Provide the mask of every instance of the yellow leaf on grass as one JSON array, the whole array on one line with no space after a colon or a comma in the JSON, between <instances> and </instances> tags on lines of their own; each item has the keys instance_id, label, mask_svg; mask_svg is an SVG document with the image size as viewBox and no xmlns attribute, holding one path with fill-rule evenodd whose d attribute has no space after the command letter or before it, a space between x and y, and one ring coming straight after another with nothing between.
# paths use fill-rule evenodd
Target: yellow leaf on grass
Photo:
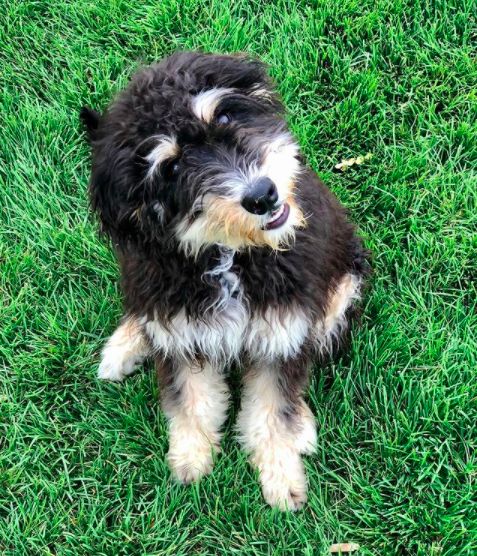
<instances>
[{"instance_id":1,"label":"yellow leaf on grass","mask_svg":"<svg viewBox=\"0 0 477 556\"><path fill-rule=\"evenodd\" d=\"M362 155L355 158L344 159L339 163L335 165L335 169L343 171L347 171L351 167L355 165L360 165L367 160L372 159L372 153L367 153L366 155Z\"/></svg>"},{"instance_id":2,"label":"yellow leaf on grass","mask_svg":"<svg viewBox=\"0 0 477 556\"><path fill-rule=\"evenodd\" d=\"M341 554L353 552L357 550L359 550L360 546L358 544L354 543L337 543L331 545L329 551L331 553L341 553Z\"/></svg>"}]
</instances>

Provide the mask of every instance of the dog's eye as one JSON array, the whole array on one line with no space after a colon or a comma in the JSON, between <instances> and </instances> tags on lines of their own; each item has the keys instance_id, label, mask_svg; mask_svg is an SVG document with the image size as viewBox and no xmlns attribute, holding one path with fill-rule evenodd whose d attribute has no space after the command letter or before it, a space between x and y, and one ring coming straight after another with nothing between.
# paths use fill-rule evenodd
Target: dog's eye
<instances>
[{"instance_id":1,"label":"dog's eye","mask_svg":"<svg viewBox=\"0 0 477 556\"><path fill-rule=\"evenodd\" d=\"M216 123L220 125L226 125L230 123L232 119L229 113L219 113L216 117Z\"/></svg>"},{"instance_id":2,"label":"dog's eye","mask_svg":"<svg viewBox=\"0 0 477 556\"><path fill-rule=\"evenodd\" d=\"M179 159L172 159L164 164L162 170L162 174L165 179L170 180L174 179L178 174L180 169L180 164Z\"/></svg>"}]
</instances>

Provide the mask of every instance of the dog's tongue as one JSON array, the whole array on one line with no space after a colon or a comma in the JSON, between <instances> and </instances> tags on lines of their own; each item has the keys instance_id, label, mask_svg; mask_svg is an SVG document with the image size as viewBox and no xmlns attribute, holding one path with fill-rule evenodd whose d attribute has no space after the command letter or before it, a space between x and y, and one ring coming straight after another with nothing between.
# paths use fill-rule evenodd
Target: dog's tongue
<instances>
[{"instance_id":1,"label":"dog's tongue","mask_svg":"<svg viewBox=\"0 0 477 556\"><path fill-rule=\"evenodd\" d=\"M265 225L264 229L269 230L275 229L283 225L287 220L289 215L290 209L288 203L284 203L277 212L276 216L270 221Z\"/></svg>"}]
</instances>

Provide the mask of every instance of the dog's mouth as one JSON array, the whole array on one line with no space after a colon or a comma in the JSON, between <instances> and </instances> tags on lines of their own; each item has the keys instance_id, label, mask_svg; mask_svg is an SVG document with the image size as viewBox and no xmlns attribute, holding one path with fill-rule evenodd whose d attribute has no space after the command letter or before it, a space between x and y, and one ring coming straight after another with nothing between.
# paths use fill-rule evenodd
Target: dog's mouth
<instances>
[{"instance_id":1,"label":"dog's mouth","mask_svg":"<svg viewBox=\"0 0 477 556\"><path fill-rule=\"evenodd\" d=\"M290 212L290 207L288 203L283 203L279 208L271 212L270 219L262 228L264 230L271 230L276 229L282 226L288 219Z\"/></svg>"}]
</instances>

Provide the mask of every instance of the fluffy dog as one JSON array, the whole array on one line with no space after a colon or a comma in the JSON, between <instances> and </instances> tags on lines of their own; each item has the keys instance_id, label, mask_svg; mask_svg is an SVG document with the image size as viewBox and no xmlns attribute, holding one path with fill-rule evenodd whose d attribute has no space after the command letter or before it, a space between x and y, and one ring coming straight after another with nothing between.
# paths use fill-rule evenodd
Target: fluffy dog
<instances>
[{"instance_id":1,"label":"fluffy dog","mask_svg":"<svg viewBox=\"0 0 477 556\"><path fill-rule=\"evenodd\" d=\"M243 370L243 394L238 423L239 439L258 471L265 500L274 507L296 510L306 502L307 483L301 455L313 452L316 442L316 422L303 396L312 362L332 352L343 340L367 270L367 254L340 204L303 161L297 143L287 129L281 103L262 63L245 57L182 52L139 72L103 115L84 107L82 115L92 145L93 159L90 193L92 206L100 218L102 229L112 240L120 263L125 304L125 317L104 348L98 376L103 379L121 380L148 356L154 356L159 375L162 403L171 430L168 459L173 475L184 484L197 480L212 470L214 452L218 452L229 399L225 370L236 361Z\"/></svg>"}]
</instances>

